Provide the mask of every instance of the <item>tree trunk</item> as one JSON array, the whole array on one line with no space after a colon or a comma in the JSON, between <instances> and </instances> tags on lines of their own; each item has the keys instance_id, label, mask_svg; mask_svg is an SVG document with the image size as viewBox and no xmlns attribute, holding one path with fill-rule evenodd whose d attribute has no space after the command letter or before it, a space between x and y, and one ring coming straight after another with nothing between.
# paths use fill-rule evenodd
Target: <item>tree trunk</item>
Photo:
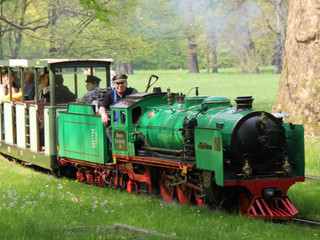
<instances>
[{"instance_id":1,"label":"tree trunk","mask_svg":"<svg viewBox=\"0 0 320 240\"><path fill-rule=\"evenodd\" d=\"M128 70L127 65L126 63L118 62L117 65L116 72L120 74L128 74Z\"/></svg>"},{"instance_id":2,"label":"tree trunk","mask_svg":"<svg viewBox=\"0 0 320 240\"><path fill-rule=\"evenodd\" d=\"M216 36L214 31L211 32L212 48L212 55L213 59L212 66L212 73L218 73L218 60L217 45Z\"/></svg>"},{"instance_id":3,"label":"tree trunk","mask_svg":"<svg viewBox=\"0 0 320 240\"><path fill-rule=\"evenodd\" d=\"M275 68L274 69L273 74L277 74L281 73L283 61L283 57L285 46L285 24L287 17L288 7L284 0L272 0L272 3L275 8L276 20L276 30L275 32L277 36L274 49L275 49L274 56L273 54Z\"/></svg>"},{"instance_id":4,"label":"tree trunk","mask_svg":"<svg viewBox=\"0 0 320 240\"><path fill-rule=\"evenodd\" d=\"M295 123L304 125L306 134L310 136L320 135L320 71L320 50L319 46L320 36L320 3L315 4L314 0L307 0L303 1L297 0L292 0L290 3L287 30L286 48L280 84L275 103L273 107L273 112L286 112L291 115L288 121Z\"/></svg>"},{"instance_id":5,"label":"tree trunk","mask_svg":"<svg viewBox=\"0 0 320 240\"><path fill-rule=\"evenodd\" d=\"M3 52L3 37L4 33L2 32L3 30L2 21L0 21L0 59L4 59ZM3 3L4 2L0 1L0 14L2 18L3 15Z\"/></svg>"},{"instance_id":6,"label":"tree trunk","mask_svg":"<svg viewBox=\"0 0 320 240\"><path fill-rule=\"evenodd\" d=\"M197 53L196 50L197 44L195 43L194 42L192 37L189 37L188 40L189 58L189 73L199 73L199 69L197 57Z\"/></svg>"},{"instance_id":7,"label":"tree trunk","mask_svg":"<svg viewBox=\"0 0 320 240\"><path fill-rule=\"evenodd\" d=\"M248 17L246 6L246 0L237 0L239 15L238 29L243 46L245 58L246 60L246 65L242 65L242 72L247 73L259 73L257 58L255 53L255 49L250 30L249 28Z\"/></svg>"},{"instance_id":8,"label":"tree trunk","mask_svg":"<svg viewBox=\"0 0 320 240\"><path fill-rule=\"evenodd\" d=\"M209 44L207 44L206 49L205 55L206 57L206 65L207 73L211 72L210 71L211 66L210 65L210 56L209 58L210 52L210 48Z\"/></svg>"},{"instance_id":9,"label":"tree trunk","mask_svg":"<svg viewBox=\"0 0 320 240\"><path fill-rule=\"evenodd\" d=\"M49 40L49 45L50 43L49 50L49 56L51 57L55 57L57 50L55 42L55 29L54 29L56 25L57 17L57 10L55 4L55 2L51 2L48 10L48 14L49 18L51 21L51 26Z\"/></svg>"},{"instance_id":10,"label":"tree trunk","mask_svg":"<svg viewBox=\"0 0 320 240\"><path fill-rule=\"evenodd\" d=\"M275 47L275 52L273 56L274 61L273 59L274 67L273 74L280 74L282 70L283 56L282 52L279 48L278 44L276 44Z\"/></svg>"},{"instance_id":11,"label":"tree trunk","mask_svg":"<svg viewBox=\"0 0 320 240\"><path fill-rule=\"evenodd\" d=\"M134 74L134 72L133 63L131 62L127 63L126 62L128 73L129 74Z\"/></svg>"},{"instance_id":12,"label":"tree trunk","mask_svg":"<svg viewBox=\"0 0 320 240\"><path fill-rule=\"evenodd\" d=\"M13 58L18 58L22 42L23 36L22 30L21 29L17 29L15 35L15 47L13 48L12 57ZM20 9L19 24L20 26L24 26L24 22L26 13L27 6L28 4L27 0L23 0L20 5Z\"/></svg>"}]
</instances>

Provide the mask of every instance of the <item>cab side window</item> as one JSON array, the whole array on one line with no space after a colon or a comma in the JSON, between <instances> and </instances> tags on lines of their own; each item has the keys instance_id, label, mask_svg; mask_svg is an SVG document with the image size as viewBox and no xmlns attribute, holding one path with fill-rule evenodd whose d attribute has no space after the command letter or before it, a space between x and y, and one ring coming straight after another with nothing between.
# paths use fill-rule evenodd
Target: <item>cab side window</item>
<instances>
[{"instance_id":1,"label":"cab side window","mask_svg":"<svg viewBox=\"0 0 320 240\"><path fill-rule=\"evenodd\" d=\"M120 111L120 118L121 124L125 124L126 122L126 116L125 111Z\"/></svg>"}]
</instances>

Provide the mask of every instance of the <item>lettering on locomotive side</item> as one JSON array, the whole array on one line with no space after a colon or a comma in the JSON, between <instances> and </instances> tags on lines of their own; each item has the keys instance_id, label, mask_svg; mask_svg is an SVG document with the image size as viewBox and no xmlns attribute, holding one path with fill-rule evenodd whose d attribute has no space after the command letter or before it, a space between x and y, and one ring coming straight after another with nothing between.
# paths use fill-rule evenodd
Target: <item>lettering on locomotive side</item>
<instances>
[{"instance_id":1,"label":"lettering on locomotive side","mask_svg":"<svg viewBox=\"0 0 320 240\"><path fill-rule=\"evenodd\" d=\"M98 144L98 140L97 133L95 129L91 129L91 146L92 148L96 148Z\"/></svg>"},{"instance_id":2,"label":"lettering on locomotive side","mask_svg":"<svg viewBox=\"0 0 320 240\"><path fill-rule=\"evenodd\" d=\"M198 147L200 149L212 150L212 145L205 143L199 142Z\"/></svg>"},{"instance_id":3,"label":"lettering on locomotive side","mask_svg":"<svg viewBox=\"0 0 320 240\"><path fill-rule=\"evenodd\" d=\"M214 147L216 151L220 151L220 139L221 138L217 137L215 138L214 139Z\"/></svg>"},{"instance_id":4,"label":"lettering on locomotive side","mask_svg":"<svg viewBox=\"0 0 320 240\"><path fill-rule=\"evenodd\" d=\"M113 132L114 136L113 140L114 142L114 149L117 151L127 151L127 141L126 132L124 131L115 131Z\"/></svg>"}]
</instances>

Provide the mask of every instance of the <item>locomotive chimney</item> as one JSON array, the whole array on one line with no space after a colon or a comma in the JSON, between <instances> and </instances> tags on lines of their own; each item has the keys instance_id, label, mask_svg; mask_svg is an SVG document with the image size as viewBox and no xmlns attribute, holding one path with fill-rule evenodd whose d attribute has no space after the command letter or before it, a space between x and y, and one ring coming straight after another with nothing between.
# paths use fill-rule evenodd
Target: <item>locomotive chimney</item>
<instances>
[{"instance_id":1,"label":"locomotive chimney","mask_svg":"<svg viewBox=\"0 0 320 240\"><path fill-rule=\"evenodd\" d=\"M252 108L252 103L254 99L254 98L251 97L253 96L244 96L240 97L237 97L235 100L237 104L237 110L251 110Z\"/></svg>"}]
</instances>

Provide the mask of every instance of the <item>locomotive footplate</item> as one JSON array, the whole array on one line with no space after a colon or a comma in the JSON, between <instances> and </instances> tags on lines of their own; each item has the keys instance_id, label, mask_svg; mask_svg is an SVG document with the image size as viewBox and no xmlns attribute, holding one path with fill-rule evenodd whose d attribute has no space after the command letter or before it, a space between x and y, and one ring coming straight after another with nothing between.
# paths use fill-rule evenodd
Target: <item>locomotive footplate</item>
<instances>
[{"instance_id":1,"label":"locomotive footplate","mask_svg":"<svg viewBox=\"0 0 320 240\"><path fill-rule=\"evenodd\" d=\"M183 169L183 166L186 166L188 170L190 170L195 167L195 162L193 161L187 161L184 163L178 160L172 160L146 157L128 156L117 155L113 155L113 158L120 162L125 162L136 163L145 164L150 166L161 167L165 167L175 169Z\"/></svg>"}]
</instances>

